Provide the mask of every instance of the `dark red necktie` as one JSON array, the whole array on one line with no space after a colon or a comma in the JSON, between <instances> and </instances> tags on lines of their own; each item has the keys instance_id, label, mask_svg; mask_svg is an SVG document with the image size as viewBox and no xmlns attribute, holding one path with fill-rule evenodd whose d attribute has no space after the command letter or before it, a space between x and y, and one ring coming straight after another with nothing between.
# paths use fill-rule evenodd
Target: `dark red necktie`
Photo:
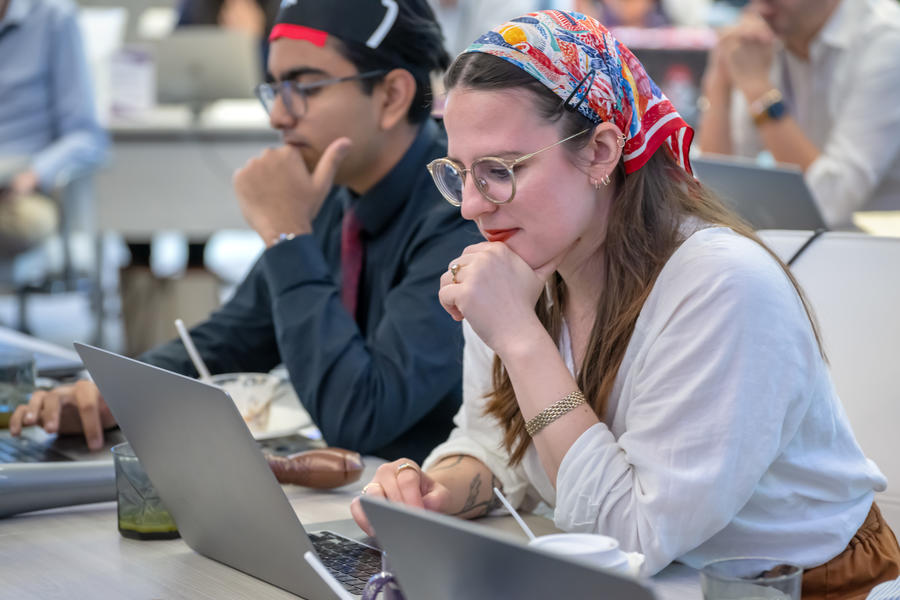
<instances>
[{"instance_id":1,"label":"dark red necktie","mask_svg":"<svg viewBox=\"0 0 900 600\"><path fill-rule=\"evenodd\" d=\"M342 275L341 296L342 304L355 319L356 315L360 278L363 261L363 246L360 237L361 225L352 207L348 207L344 215L342 223L341 254L341 271Z\"/></svg>"}]
</instances>

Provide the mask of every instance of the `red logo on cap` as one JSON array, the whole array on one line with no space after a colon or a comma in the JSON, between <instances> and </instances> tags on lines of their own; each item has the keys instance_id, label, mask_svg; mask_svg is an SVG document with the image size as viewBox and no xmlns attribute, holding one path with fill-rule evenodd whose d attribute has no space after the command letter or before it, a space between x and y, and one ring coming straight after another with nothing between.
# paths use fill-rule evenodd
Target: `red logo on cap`
<instances>
[{"instance_id":1,"label":"red logo on cap","mask_svg":"<svg viewBox=\"0 0 900 600\"><path fill-rule=\"evenodd\" d=\"M283 37L299 40L304 40L320 47L324 46L328 36L327 32L300 25L284 23L279 23L274 26L269 37L270 42Z\"/></svg>"}]
</instances>

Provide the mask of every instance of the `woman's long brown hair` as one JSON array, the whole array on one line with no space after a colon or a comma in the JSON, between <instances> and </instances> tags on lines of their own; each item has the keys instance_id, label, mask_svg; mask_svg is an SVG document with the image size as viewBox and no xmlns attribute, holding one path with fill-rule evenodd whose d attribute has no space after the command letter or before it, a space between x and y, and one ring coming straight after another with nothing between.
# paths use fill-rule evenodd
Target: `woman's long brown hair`
<instances>
[{"instance_id":1,"label":"woman's long brown hair","mask_svg":"<svg viewBox=\"0 0 900 600\"><path fill-rule=\"evenodd\" d=\"M604 418L608 399L640 312L660 272L685 237L679 229L686 219L695 218L710 225L727 227L759 244L778 262L800 295L820 347L819 333L808 302L787 266L763 243L750 226L722 204L720 200L679 166L667 150L661 148L636 172L626 175L621 161L615 173L615 193L609 213L605 246L606 278L603 293L598 300L594 322L583 361L576 382L600 420ZM525 89L533 95L536 110L549 121L559 123L561 137L566 137L594 125L579 113L561 110L560 99L536 79L511 63L485 53L469 53L458 56L444 79L448 91L456 87L487 91ZM486 415L495 417L505 429L504 443L512 465L520 463L530 442L510 379L499 358L495 356L493 367L493 388L488 397ZM548 283L549 299L542 294L536 306L536 313L553 340L559 340L566 297L565 284L555 273ZM567 144L567 150L574 153L584 147L591 136L579 136Z\"/></svg>"}]
</instances>

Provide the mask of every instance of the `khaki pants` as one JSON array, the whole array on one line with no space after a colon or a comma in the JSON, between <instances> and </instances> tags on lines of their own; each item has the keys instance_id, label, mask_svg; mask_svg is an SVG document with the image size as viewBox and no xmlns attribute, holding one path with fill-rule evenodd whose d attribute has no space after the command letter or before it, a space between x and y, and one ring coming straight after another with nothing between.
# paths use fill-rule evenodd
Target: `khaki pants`
<instances>
[{"instance_id":1,"label":"khaki pants","mask_svg":"<svg viewBox=\"0 0 900 600\"><path fill-rule=\"evenodd\" d=\"M155 277L148 267L130 266L120 271L120 282L123 324L125 332L125 353L130 356L136 356L177 336L173 320L180 317L188 327L205 320L219 305L219 281L213 274L201 269L189 269L182 277L174 279L163 279Z\"/></svg>"},{"instance_id":2,"label":"khaki pants","mask_svg":"<svg viewBox=\"0 0 900 600\"><path fill-rule=\"evenodd\" d=\"M803 575L802 590L802 600L864 600L874 586L882 582L896 579L900 574L900 547L893 532L882 516L874 502L865 521L843 552L823 565L805 571Z\"/></svg>"},{"instance_id":3,"label":"khaki pants","mask_svg":"<svg viewBox=\"0 0 900 600\"><path fill-rule=\"evenodd\" d=\"M29 249L52 235L57 229L59 218L56 204L52 199L38 194L16 195L8 192L0 192L0 258L9 258Z\"/></svg>"}]
</instances>

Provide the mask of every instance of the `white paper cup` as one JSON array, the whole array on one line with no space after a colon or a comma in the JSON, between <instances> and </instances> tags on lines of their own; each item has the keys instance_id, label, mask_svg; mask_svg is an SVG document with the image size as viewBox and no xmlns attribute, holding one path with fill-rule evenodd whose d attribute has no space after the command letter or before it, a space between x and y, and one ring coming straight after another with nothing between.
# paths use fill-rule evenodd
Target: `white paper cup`
<instances>
[{"instance_id":1,"label":"white paper cup","mask_svg":"<svg viewBox=\"0 0 900 600\"><path fill-rule=\"evenodd\" d=\"M571 533L561 533L537 537L528 545L548 552L569 558L574 558L601 568L635 576L639 574L644 561L643 555L636 553L626 553L620 549L618 541L614 538L597 534Z\"/></svg>"},{"instance_id":2,"label":"white paper cup","mask_svg":"<svg viewBox=\"0 0 900 600\"><path fill-rule=\"evenodd\" d=\"M266 373L225 373L212 376L211 383L224 389L232 399L251 431L255 433L266 430L269 420L271 404L277 394L282 381L279 377Z\"/></svg>"}]
</instances>

